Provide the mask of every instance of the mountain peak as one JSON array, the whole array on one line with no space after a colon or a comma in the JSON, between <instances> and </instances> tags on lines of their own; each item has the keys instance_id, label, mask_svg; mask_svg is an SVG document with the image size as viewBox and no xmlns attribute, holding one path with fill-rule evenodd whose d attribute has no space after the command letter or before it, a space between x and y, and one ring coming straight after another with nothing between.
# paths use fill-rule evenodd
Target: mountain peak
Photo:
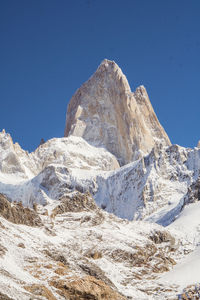
<instances>
[{"instance_id":1,"label":"mountain peak","mask_svg":"<svg viewBox=\"0 0 200 300\"><path fill-rule=\"evenodd\" d=\"M101 63L99 67L103 67L107 69L107 70L111 69L109 70L118 69L122 70L120 68L115 61L109 60L105 58Z\"/></svg>"},{"instance_id":2,"label":"mountain peak","mask_svg":"<svg viewBox=\"0 0 200 300\"><path fill-rule=\"evenodd\" d=\"M106 67L110 65L118 65L114 62L116 61L109 60L105 58L101 63L100 65L105 65Z\"/></svg>"},{"instance_id":3,"label":"mountain peak","mask_svg":"<svg viewBox=\"0 0 200 300\"><path fill-rule=\"evenodd\" d=\"M109 59L104 59L99 66L97 70L97 71L101 70L100 71L112 73L118 72L122 74L123 75L121 68L119 67L115 61L107 60Z\"/></svg>"},{"instance_id":4,"label":"mountain peak","mask_svg":"<svg viewBox=\"0 0 200 300\"><path fill-rule=\"evenodd\" d=\"M97 69L95 73L111 73L115 74L117 72L123 73L122 72L118 65L113 61L106 59L104 59L101 63Z\"/></svg>"},{"instance_id":5,"label":"mountain peak","mask_svg":"<svg viewBox=\"0 0 200 300\"><path fill-rule=\"evenodd\" d=\"M121 165L123 165L137 159L141 152L145 154L149 153L154 146L158 143L162 143L167 146L171 144L167 135L158 120L150 103L146 89L142 86L138 87L134 93L132 93L126 77L118 65L113 61L104 59L90 79L79 88L70 101L68 108L65 132L65 136L73 135L82 137L91 144L98 147L103 147L115 155Z\"/></svg>"},{"instance_id":6,"label":"mountain peak","mask_svg":"<svg viewBox=\"0 0 200 300\"><path fill-rule=\"evenodd\" d=\"M96 71L90 79L89 81L91 80L98 81L100 85L103 85L105 89L112 85L121 85L121 88L128 92L131 92L131 90L128 82L126 77L123 73L120 67L113 61L106 59L104 59L99 66Z\"/></svg>"}]
</instances>

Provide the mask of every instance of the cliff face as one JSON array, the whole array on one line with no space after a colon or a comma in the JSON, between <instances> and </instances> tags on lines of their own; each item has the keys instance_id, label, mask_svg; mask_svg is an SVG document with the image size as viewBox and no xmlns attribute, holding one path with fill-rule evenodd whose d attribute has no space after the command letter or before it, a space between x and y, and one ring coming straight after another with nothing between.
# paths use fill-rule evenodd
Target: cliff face
<instances>
[{"instance_id":1,"label":"cliff face","mask_svg":"<svg viewBox=\"0 0 200 300\"><path fill-rule=\"evenodd\" d=\"M171 144L169 139L166 133L160 124L157 118L150 102L145 88L141 86L133 93L125 76L116 63L105 59L91 78L79 88L71 99L68 107L65 131L65 136L73 135L82 137L91 144L98 147L104 147L109 151L116 156L120 164L123 165L128 163L139 157L140 153L149 153L154 146L161 143L167 146Z\"/></svg>"}]
</instances>

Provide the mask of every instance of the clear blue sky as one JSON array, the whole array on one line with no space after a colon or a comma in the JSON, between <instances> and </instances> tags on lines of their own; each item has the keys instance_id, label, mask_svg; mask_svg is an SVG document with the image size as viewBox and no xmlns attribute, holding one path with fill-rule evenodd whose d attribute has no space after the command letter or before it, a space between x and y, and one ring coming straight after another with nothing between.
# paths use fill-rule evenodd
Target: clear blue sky
<instances>
[{"instance_id":1,"label":"clear blue sky","mask_svg":"<svg viewBox=\"0 0 200 300\"><path fill-rule=\"evenodd\" d=\"M77 88L90 77L104 58L112 59L120 66L127 77L133 91L141 83L147 88L152 104L159 119L173 143L191 147L195 146L200 138L200 97L199 93L200 83L200 0L76 0L0 0L0 129L5 128L22 147L30 151L34 150L42 137L46 140L53 137L62 137L64 132L67 103Z\"/></svg>"}]
</instances>

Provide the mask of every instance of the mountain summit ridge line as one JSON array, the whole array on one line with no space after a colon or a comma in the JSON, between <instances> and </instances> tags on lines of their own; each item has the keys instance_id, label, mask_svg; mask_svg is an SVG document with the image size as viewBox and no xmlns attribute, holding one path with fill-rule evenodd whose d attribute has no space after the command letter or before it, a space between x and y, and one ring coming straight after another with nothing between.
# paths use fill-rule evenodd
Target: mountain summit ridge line
<instances>
[{"instance_id":1,"label":"mountain summit ridge line","mask_svg":"<svg viewBox=\"0 0 200 300\"><path fill-rule=\"evenodd\" d=\"M165 131L159 122L154 111L145 88L142 86L138 87L135 92L132 92L126 77L116 63L105 58L96 71L75 93L72 97L68 106L65 131L64 136L66 137L72 135L81 137L94 146L99 147L103 147L115 155L120 165L124 165L138 158L143 154L149 153L153 147L159 144L170 147L171 143Z\"/></svg>"}]
</instances>

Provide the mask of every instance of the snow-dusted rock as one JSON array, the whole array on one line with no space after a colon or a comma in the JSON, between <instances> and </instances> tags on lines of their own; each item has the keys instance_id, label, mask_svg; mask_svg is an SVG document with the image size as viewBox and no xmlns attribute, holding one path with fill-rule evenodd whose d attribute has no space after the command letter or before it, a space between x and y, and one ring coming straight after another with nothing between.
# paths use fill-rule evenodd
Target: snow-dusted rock
<instances>
[{"instance_id":1,"label":"snow-dusted rock","mask_svg":"<svg viewBox=\"0 0 200 300\"><path fill-rule=\"evenodd\" d=\"M135 219L147 219L165 225L169 224L173 221L175 216L179 213L183 205L183 200L188 188L199 176L200 164L200 148L189 149L174 145L167 148L161 145L157 145L148 155L139 159L139 160L120 168L116 159L112 154L102 148L97 148L89 144L80 137L71 136L67 138L58 138L52 139L37 148L36 151L30 154L21 149L19 145L13 143L11 138L8 134L2 133L2 143L0 143L1 166L0 179L0 192L5 194L14 201L21 201L25 205L31 207L34 202L45 205L52 199L56 201L75 190L92 193L98 205L107 211L116 215L130 220ZM8 160L9 152L15 157L15 162ZM12 174L8 173L8 169L12 171Z\"/></svg>"},{"instance_id":2,"label":"snow-dusted rock","mask_svg":"<svg viewBox=\"0 0 200 300\"><path fill-rule=\"evenodd\" d=\"M93 179L97 173L112 170L119 168L119 164L114 156L103 148L99 149L89 144L80 137L58 138L52 139L41 145L32 153L22 150L18 143L13 143L11 136L4 131L0 133L0 193L4 193L13 201L21 201L25 206L32 207L34 202L46 205L49 198L58 200L63 195L76 189L83 191L94 189L95 183ZM87 175L83 180L82 175L79 181L79 174L81 171Z\"/></svg>"},{"instance_id":3,"label":"snow-dusted rock","mask_svg":"<svg viewBox=\"0 0 200 300\"><path fill-rule=\"evenodd\" d=\"M65 136L73 135L82 137L91 144L100 147L104 147L116 156L121 166L127 164L140 156L140 153L148 154L156 144L170 145L169 139L166 133L160 124L155 114L144 87L140 86L133 94L126 78L116 63L105 59L98 68L94 75L76 91L68 106L65 132Z\"/></svg>"},{"instance_id":4,"label":"snow-dusted rock","mask_svg":"<svg viewBox=\"0 0 200 300\"><path fill-rule=\"evenodd\" d=\"M198 177L197 180L192 183L188 188L188 190L184 198L184 201L183 206L184 206L190 203L194 203L200 201L200 177Z\"/></svg>"},{"instance_id":5,"label":"snow-dusted rock","mask_svg":"<svg viewBox=\"0 0 200 300\"><path fill-rule=\"evenodd\" d=\"M27 178L29 174L33 175L30 170L32 167L30 159L28 152L24 151L20 146L18 143L13 143L13 141L10 135L3 130L0 134L0 171L1 173L21 178Z\"/></svg>"},{"instance_id":6,"label":"snow-dusted rock","mask_svg":"<svg viewBox=\"0 0 200 300\"><path fill-rule=\"evenodd\" d=\"M97 189L94 194L95 199L98 205L108 211L113 213L122 218L133 219L141 219L146 218L151 221L157 222L165 226L171 223L182 208L184 195L187 193L188 186L195 180L199 171L200 156L200 150L185 148L175 145L166 148L154 148L151 153L137 161L129 164L115 171L109 172L103 175L98 175L96 179Z\"/></svg>"},{"instance_id":7,"label":"snow-dusted rock","mask_svg":"<svg viewBox=\"0 0 200 300\"><path fill-rule=\"evenodd\" d=\"M84 209L77 209L58 210L56 215L52 216L51 207L47 206L50 214L39 214L44 224L40 227L33 227L11 223L0 215L0 298L4 299L1 293L15 300L43 299L47 294L49 299L79 299L82 290L84 296L93 299L111 299L115 300L136 299L144 300L151 299L168 299L169 286L164 289L159 288L159 284L153 283L155 278L164 272L171 269L175 262L177 252L171 251L171 243L168 238L157 243L151 238L159 232L161 236L170 236L170 232L158 225L142 222L122 220L97 208L94 202ZM149 297L148 286L153 285L156 289L152 292L153 298ZM85 278L89 274L91 282L89 288ZM40 206L36 210L40 212ZM88 199L89 203L94 200ZM76 288L73 286L77 283Z\"/></svg>"},{"instance_id":8,"label":"snow-dusted rock","mask_svg":"<svg viewBox=\"0 0 200 300\"><path fill-rule=\"evenodd\" d=\"M49 165L53 163L56 164L60 164L66 167L90 170L100 170L104 171L113 170L119 167L119 164L114 156L103 148L97 148L92 146L80 137L58 138L52 139L41 145L32 153L23 150L18 143L14 143L10 135L3 130L0 134L0 172L5 175L18 177L18 179L25 179L31 178L36 175Z\"/></svg>"},{"instance_id":9,"label":"snow-dusted rock","mask_svg":"<svg viewBox=\"0 0 200 300\"><path fill-rule=\"evenodd\" d=\"M31 155L31 157L34 161L37 167L37 170L42 171L46 167L51 164L59 164L66 167L70 168L74 168L88 170L99 170L106 171L113 170L119 168L119 164L114 156L103 148L97 148L87 143L84 139L80 137L71 136L67 138L55 138L48 141L39 146Z\"/></svg>"}]
</instances>

